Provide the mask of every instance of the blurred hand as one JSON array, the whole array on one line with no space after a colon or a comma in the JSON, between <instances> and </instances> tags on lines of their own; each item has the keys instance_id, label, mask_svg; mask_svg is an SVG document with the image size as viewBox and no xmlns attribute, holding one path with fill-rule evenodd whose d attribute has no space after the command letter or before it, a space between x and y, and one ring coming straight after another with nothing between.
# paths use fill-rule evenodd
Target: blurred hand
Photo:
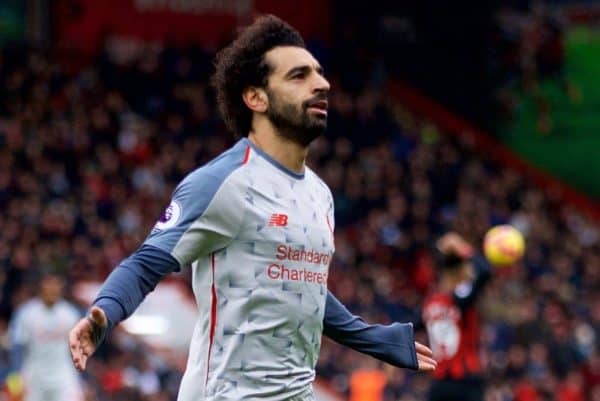
<instances>
[{"instance_id":1,"label":"blurred hand","mask_svg":"<svg viewBox=\"0 0 600 401\"><path fill-rule=\"evenodd\" d=\"M73 362L76 368L81 371L85 370L88 358L92 355L101 341L105 331L106 331L108 322L105 313L101 308L94 306L91 310L89 315L79 321L69 334L69 346Z\"/></svg>"},{"instance_id":2,"label":"blurred hand","mask_svg":"<svg viewBox=\"0 0 600 401\"><path fill-rule=\"evenodd\" d=\"M430 372L435 370L437 366L437 362L433 358L433 354L430 348L418 342L415 342L416 352L417 352L418 368L419 371Z\"/></svg>"},{"instance_id":3,"label":"blurred hand","mask_svg":"<svg viewBox=\"0 0 600 401\"><path fill-rule=\"evenodd\" d=\"M473 255L474 251L472 246L461 236L455 232L449 232L444 235L437 241L436 245L441 252L446 255L450 254L454 254L464 259L469 258Z\"/></svg>"}]
</instances>

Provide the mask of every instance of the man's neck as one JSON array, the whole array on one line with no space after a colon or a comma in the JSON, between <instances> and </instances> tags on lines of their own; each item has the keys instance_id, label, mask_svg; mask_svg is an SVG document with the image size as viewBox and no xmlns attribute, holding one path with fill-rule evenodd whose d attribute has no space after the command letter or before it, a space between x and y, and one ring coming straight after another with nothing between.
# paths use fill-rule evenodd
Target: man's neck
<instances>
[{"instance_id":1,"label":"man's neck","mask_svg":"<svg viewBox=\"0 0 600 401\"><path fill-rule=\"evenodd\" d=\"M304 172L306 157L309 149L278 134L273 127L269 125L255 127L255 129L249 133L248 138L252 143L276 161L293 172L300 173Z\"/></svg>"}]
</instances>

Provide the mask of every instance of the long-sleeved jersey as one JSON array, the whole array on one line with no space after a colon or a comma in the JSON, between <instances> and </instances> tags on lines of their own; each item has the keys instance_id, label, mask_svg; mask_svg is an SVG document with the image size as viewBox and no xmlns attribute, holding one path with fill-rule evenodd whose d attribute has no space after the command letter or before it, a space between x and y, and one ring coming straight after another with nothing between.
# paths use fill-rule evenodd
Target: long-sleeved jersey
<instances>
[{"instance_id":1,"label":"long-sleeved jersey","mask_svg":"<svg viewBox=\"0 0 600 401\"><path fill-rule=\"evenodd\" d=\"M314 377L314 367L318 357L325 303L328 265L334 250L332 233L333 203L329 190L308 167L303 175L291 172L253 147L248 140L242 140L230 150L212 162L189 175L176 189L171 203L145 243L170 253L183 266L193 263L193 289L200 311L189 352L188 367L182 382L179 398L183 401L210 398L235 400L267 396L274 400L298 395L307 390Z\"/></svg>"},{"instance_id":2,"label":"long-sleeved jersey","mask_svg":"<svg viewBox=\"0 0 600 401\"><path fill-rule=\"evenodd\" d=\"M179 396L179 401L216 400L269 400L312 399L312 387L323 331L337 341L400 366L417 368L411 325L396 324L389 326L368 325L348 312L327 290L328 268L334 252L333 230L334 220L333 199L328 187L307 167L302 175L286 169L244 138L216 159L188 175L176 188L170 203L140 250L114 271L97 298L96 304L104 309L112 326L132 312L146 293L176 264L179 269L191 264L193 271L193 288L199 311ZM140 283L130 288L132 282Z\"/></svg>"}]
</instances>

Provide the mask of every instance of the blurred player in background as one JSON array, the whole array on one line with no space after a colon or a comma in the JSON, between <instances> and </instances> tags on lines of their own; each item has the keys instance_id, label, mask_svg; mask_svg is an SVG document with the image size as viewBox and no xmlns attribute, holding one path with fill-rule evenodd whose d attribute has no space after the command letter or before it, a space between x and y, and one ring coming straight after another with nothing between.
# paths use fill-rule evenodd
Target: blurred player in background
<instances>
[{"instance_id":1,"label":"blurred player in background","mask_svg":"<svg viewBox=\"0 0 600 401\"><path fill-rule=\"evenodd\" d=\"M412 324L370 325L350 313L327 289L328 270L334 250L334 217L333 198L328 186L305 163L309 143L324 133L327 123L329 82L325 78L321 66L307 50L298 32L277 17L267 16L259 19L217 55L214 85L220 110L227 125L241 139L229 150L187 176L175 189L172 200L143 245L112 272L97 297L89 317L80 321L69 335L74 364L81 370L108 330L130 315L164 276L192 264L193 286L199 311L186 369L177 398L181 401L214 400L314 400L312 386L323 333L338 342L399 367L432 371L436 365L428 348L415 342Z\"/></svg>"},{"instance_id":2,"label":"blurred player in background","mask_svg":"<svg viewBox=\"0 0 600 401\"><path fill-rule=\"evenodd\" d=\"M10 325L11 356L12 372L9 378L10 385L17 393L19 385L14 384L22 379L25 401L78 401L83 400L79 375L71 361L67 340L69 331L80 319L81 315L74 306L62 298L63 290L63 282L61 276L46 272L39 282L39 296L32 299L17 309Z\"/></svg>"},{"instance_id":3,"label":"blurred player in background","mask_svg":"<svg viewBox=\"0 0 600 401\"><path fill-rule=\"evenodd\" d=\"M437 256L440 275L436 291L425 300L422 316L434 356L439 365L433 375L434 379L429 394L429 401L449 401L453 400L476 401L484 401L484 384L482 376L482 368L479 357L479 331L476 301L482 289L490 277L490 265L483 256L475 252L469 243L456 233L450 232L441 237L437 242L435 252Z\"/></svg>"}]
</instances>

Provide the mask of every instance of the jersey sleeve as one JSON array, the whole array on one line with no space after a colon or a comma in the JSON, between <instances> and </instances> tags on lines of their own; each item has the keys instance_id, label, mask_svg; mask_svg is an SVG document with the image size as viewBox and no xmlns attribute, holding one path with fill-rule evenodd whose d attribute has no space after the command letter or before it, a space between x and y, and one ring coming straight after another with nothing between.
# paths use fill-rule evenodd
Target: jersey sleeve
<instances>
[{"instance_id":1,"label":"jersey sleeve","mask_svg":"<svg viewBox=\"0 0 600 401\"><path fill-rule=\"evenodd\" d=\"M144 244L156 247L172 255L182 267L201 257L207 255L216 250L226 247L232 239L236 237L240 229L244 214L245 206L243 199L243 186L235 183L231 176L232 172L242 164L243 156L231 151L214 162L195 171L186 177L175 189L170 203L156 223Z\"/></svg>"},{"instance_id":2,"label":"jersey sleeve","mask_svg":"<svg viewBox=\"0 0 600 401\"><path fill-rule=\"evenodd\" d=\"M106 332L98 331L94 342L100 343L106 334L118 323L131 315L143 301L147 294L154 290L157 284L168 274L178 269L179 265L177 261L171 254L150 245L144 245L119 264L111 273L100 290L93 304L104 310L108 321Z\"/></svg>"},{"instance_id":3,"label":"jersey sleeve","mask_svg":"<svg viewBox=\"0 0 600 401\"><path fill-rule=\"evenodd\" d=\"M323 323L323 334L333 340L350 348L401 368L418 369L418 363L412 323L394 323L390 325L368 324L361 318L350 313L346 308L332 293L328 291L326 300L325 313Z\"/></svg>"}]
</instances>

